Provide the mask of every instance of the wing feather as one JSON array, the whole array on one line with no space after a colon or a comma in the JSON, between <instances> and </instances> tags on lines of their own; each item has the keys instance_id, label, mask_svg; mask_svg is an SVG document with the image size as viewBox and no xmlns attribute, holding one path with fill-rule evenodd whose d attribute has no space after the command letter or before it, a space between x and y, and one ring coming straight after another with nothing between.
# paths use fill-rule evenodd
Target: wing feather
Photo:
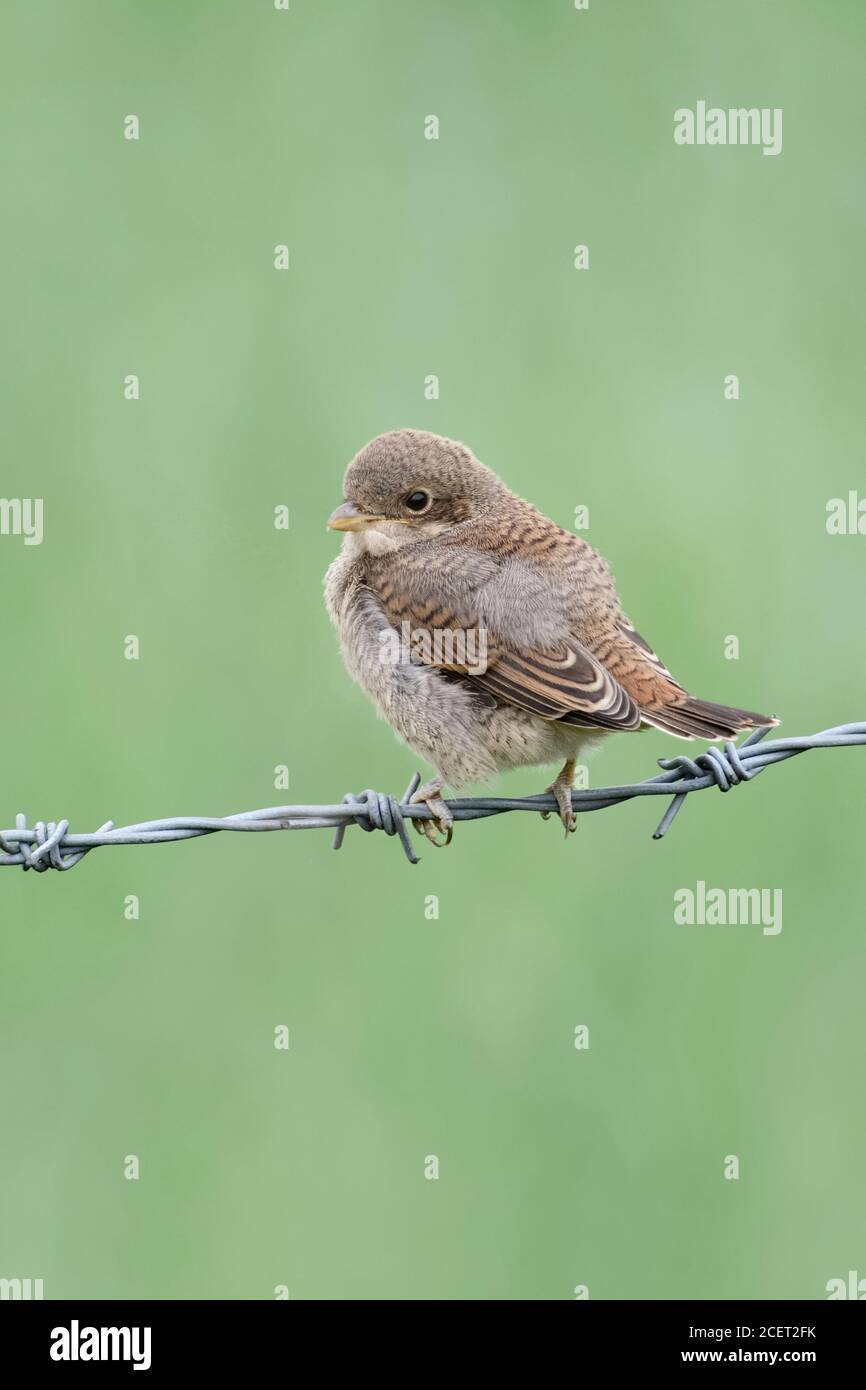
<instances>
[{"instance_id":1,"label":"wing feather","mask_svg":"<svg viewBox=\"0 0 866 1390\"><path fill-rule=\"evenodd\" d=\"M408 622L412 630L423 629L434 612L438 630L483 634L487 666L480 670L481 663L455 660L453 647L448 660L434 660L420 643L415 649L416 658L463 676L472 686L505 703L551 721L558 720L579 726L612 729L638 729L641 721L638 706L617 679L571 632L553 647L516 641L500 630L493 630L480 616L486 606L483 593L465 592L458 607L453 598L448 603L439 595L435 604L431 603L431 575L410 569L401 571L399 584L382 582L375 568L366 579L394 628Z\"/></svg>"}]
</instances>

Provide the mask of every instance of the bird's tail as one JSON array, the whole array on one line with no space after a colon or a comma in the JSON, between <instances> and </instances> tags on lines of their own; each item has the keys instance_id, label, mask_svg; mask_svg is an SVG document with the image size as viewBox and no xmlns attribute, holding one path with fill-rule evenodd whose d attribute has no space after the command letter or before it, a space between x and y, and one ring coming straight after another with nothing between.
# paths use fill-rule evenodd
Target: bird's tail
<instances>
[{"instance_id":1,"label":"bird's tail","mask_svg":"<svg viewBox=\"0 0 866 1390\"><path fill-rule=\"evenodd\" d=\"M657 728L684 738L696 737L707 740L722 738L732 738L741 731L779 725L777 718L698 699L679 691L678 698L670 703L660 703L640 708L644 722Z\"/></svg>"}]
</instances>

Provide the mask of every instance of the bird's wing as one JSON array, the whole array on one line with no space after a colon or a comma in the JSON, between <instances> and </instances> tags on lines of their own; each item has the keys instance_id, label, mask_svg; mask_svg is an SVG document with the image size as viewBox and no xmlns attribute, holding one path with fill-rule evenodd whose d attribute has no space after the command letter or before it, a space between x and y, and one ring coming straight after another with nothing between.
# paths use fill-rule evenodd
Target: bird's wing
<instances>
[{"instance_id":1,"label":"bird's wing","mask_svg":"<svg viewBox=\"0 0 866 1390\"><path fill-rule=\"evenodd\" d=\"M641 720L640 712L622 685L578 642L572 639L557 652L546 650L500 651L482 676L468 676L472 683L495 697L499 703L506 702L544 718L578 726L625 730L639 728Z\"/></svg>"},{"instance_id":2,"label":"bird's wing","mask_svg":"<svg viewBox=\"0 0 866 1390\"><path fill-rule=\"evenodd\" d=\"M586 727L637 729L641 721L639 707L616 677L574 632L570 617L570 595L559 598L545 570L515 554L432 545L381 557L370 566L365 578L393 628L409 634L414 659L455 673L495 699L544 718ZM435 633L451 634L450 641L443 637L436 649Z\"/></svg>"},{"instance_id":3,"label":"bird's wing","mask_svg":"<svg viewBox=\"0 0 866 1390\"><path fill-rule=\"evenodd\" d=\"M613 629L592 646L594 653L612 675L622 684L638 707L643 723L684 738L698 737L704 739L733 738L739 731L776 724L777 719L751 711L705 701L691 696L678 682L623 615Z\"/></svg>"},{"instance_id":4,"label":"bird's wing","mask_svg":"<svg viewBox=\"0 0 866 1390\"><path fill-rule=\"evenodd\" d=\"M593 655L628 692L639 708L675 698L683 689L657 655L624 615L594 635L590 645Z\"/></svg>"}]
</instances>

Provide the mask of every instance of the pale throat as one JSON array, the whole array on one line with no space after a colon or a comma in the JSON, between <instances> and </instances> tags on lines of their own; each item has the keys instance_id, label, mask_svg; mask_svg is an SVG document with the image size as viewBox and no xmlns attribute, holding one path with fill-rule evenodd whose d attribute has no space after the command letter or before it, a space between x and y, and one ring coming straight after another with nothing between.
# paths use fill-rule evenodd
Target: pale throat
<instances>
[{"instance_id":1,"label":"pale throat","mask_svg":"<svg viewBox=\"0 0 866 1390\"><path fill-rule=\"evenodd\" d=\"M344 548L346 553L354 559L365 554L378 556L396 551L410 545L439 535L449 528L446 522L434 522L418 525L408 525L398 522L385 521L359 531L347 533L344 539Z\"/></svg>"}]
</instances>

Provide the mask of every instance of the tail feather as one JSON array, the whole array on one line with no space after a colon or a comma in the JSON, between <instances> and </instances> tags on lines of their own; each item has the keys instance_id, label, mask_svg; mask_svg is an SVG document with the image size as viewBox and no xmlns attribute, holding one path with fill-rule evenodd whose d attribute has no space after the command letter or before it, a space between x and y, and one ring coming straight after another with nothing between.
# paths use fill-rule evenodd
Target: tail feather
<instances>
[{"instance_id":1,"label":"tail feather","mask_svg":"<svg viewBox=\"0 0 866 1390\"><path fill-rule=\"evenodd\" d=\"M643 707L640 711L645 722L659 729L687 738L695 737L707 740L722 738L732 738L738 733L749 729L778 726L778 719L753 712L704 701L687 695L674 702Z\"/></svg>"}]
</instances>

